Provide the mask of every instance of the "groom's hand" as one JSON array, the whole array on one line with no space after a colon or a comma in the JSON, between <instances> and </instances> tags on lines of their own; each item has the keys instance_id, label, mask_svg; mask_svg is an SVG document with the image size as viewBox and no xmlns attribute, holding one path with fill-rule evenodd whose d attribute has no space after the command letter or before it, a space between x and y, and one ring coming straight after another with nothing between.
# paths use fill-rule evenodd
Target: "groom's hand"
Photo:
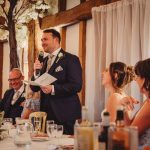
<instances>
[{"instance_id":1,"label":"groom's hand","mask_svg":"<svg viewBox=\"0 0 150 150\"><path fill-rule=\"evenodd\" d=\"M51 94L52 90L52 85L48 85L46 86L41 86L41 90L46 94Z\"/></svg>"}]
</instances>

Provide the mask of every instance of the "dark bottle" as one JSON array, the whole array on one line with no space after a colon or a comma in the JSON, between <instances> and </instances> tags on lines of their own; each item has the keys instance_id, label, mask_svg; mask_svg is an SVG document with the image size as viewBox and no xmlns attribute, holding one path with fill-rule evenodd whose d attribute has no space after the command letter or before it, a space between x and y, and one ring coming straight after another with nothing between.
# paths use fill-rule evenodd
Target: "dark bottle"
<instances>
[{"instance_id":1,"label":"dark bottle","mask_svg":"<svg viewBox=\"0 0 150 150\"><path fill-rule=\"evenodd\" d=\"M124 118L124 111L120 109L121 110L117 110L117 116L116 123L116 127L111 127L109 130L109 150L130 150L129 139L129 131L127 127L125 127Z\"/></svg>"},{"instance_id":2,"label":"dark bottle","mask_svg":"<svg viewBox=\"0 0 150 150\"><path fill-rule=\"evenodd\" d=\"M103 113L102 122L102 130L99 136L98 137L99 146L99 150L108 150L108 130L110 123L110 117L109 112L105 112Z\"/></svg>"}]
</instances>

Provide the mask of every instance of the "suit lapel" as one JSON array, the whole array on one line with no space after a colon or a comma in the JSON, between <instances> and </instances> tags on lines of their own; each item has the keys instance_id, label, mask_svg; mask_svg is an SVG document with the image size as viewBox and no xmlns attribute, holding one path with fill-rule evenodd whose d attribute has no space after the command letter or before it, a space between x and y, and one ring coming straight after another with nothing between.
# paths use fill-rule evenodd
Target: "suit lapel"
<instances>
[{"instance_id":1,"label":"suit lapel","mask_svg":"<svg viewBox=\"0 0 150 150\"><path fill-rule=\"evenodd\" d=\"M57 55L55 60L50 69L48 72L50 74L53 72L56 67L64 57L65 55L65 50L64 52L62 48ZM58 57L61 52L63 56L61 57L63 58Z\"/></svg>"},{"instance_id":2,"label":"suit lapel","mask_svg":"<svg viewBox=\"0 0 150 150\"><path fill-rule=\"evenodd\" d=\"M43 62L43 67L41 71L41 74L45 73L46 71L47 66L48 56L44 59L46 60Z\"/></svg>"},{"instance_id":3,"label":"suit lapel","mask_svg":"<svg viewBox=\"0 0 150 150\"><path fill-rule=\"evenodd\" d=\"M19 104L25 100L25 97L23 95L25 92L25 87L24 85L24 90L19 97L14 104L14 106Z\"/></svg>"},{"instance_id":4,"label":"suit lapel","mask_svg":"<svg viewBox=\"0 0 150 150\"><path fill-rule=\"evenodd\" d=\"M8 106L12 105L11 104L11 102L13 98L14 93L15 93L13 89L12 90L10 94L8 99L8 103L9 105Z\"/></svg>"},{"instance_id":5,"label":"suit lapel","mask_svg":"<svg viewBox=\"0 0 150 150\"><path fill-rule=\"evenodd\" d=\"M6 112L5 113L6 115L8 111L9 112L11 106L11 102L13 98L14 92L14 90L12 89L9 94L9 95L8 99L6 103L7 103L6 107L6 111L5 109Z\"/></svg>"}]
</instances>

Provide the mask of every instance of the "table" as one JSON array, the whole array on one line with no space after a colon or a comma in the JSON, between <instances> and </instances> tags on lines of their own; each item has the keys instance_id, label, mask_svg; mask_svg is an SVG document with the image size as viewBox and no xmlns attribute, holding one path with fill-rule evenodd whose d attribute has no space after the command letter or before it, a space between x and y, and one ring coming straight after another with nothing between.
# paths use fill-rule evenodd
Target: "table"
<instances>
[{"instance_id":1,"label":"table","mask_svg":"<svg viewBox=\"0 0 150 150\"><path fill-rule=\"evenodd\" d=\"M3 139L5 140L0 141L0 149L3 150L56 150L56 143L59 143L61 145L65 145L67 146L72 145L71 148L74 144L74 139L69 137L70 136L63 135L61 139L55 139L42 141L38 140L40 141L33 141L30 143L32 144L24 147L17 147L14 143L14 138L10 137ZM70 148L66 149L69 150L69 149ZM58 148L57 150L59 150ZM60 150L62 150L61 148Z\"/></svg>"}]
</instances>

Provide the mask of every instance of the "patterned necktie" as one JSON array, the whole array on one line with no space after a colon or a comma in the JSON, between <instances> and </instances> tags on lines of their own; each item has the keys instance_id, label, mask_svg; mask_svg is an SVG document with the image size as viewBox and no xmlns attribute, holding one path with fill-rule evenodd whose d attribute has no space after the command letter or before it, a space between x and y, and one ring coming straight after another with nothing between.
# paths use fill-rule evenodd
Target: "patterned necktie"
<instances>
[{"instance_id":1,"label":"patterned necktie","mask_svg":"<svg viewBox=\"0 0 150 150\"><path fill-rule=\"evenodd\" d=\"M13 106L17 100L18 99L20 95L20 91L16 91L13 97L13 99L11 103Z\"/></svg>"},{"instance_id":2,"label":"patterned necktie","mask_svg":"<svg viewBox=\"0 0 150 150\"><path fill-rule=\"evenodd\" d=\"M53 60L54 55L50 55L49 54L47 63L47 67L46 71L48 72L51 67L52 63L52 58Z\"/></svg>"}]
</instances>

